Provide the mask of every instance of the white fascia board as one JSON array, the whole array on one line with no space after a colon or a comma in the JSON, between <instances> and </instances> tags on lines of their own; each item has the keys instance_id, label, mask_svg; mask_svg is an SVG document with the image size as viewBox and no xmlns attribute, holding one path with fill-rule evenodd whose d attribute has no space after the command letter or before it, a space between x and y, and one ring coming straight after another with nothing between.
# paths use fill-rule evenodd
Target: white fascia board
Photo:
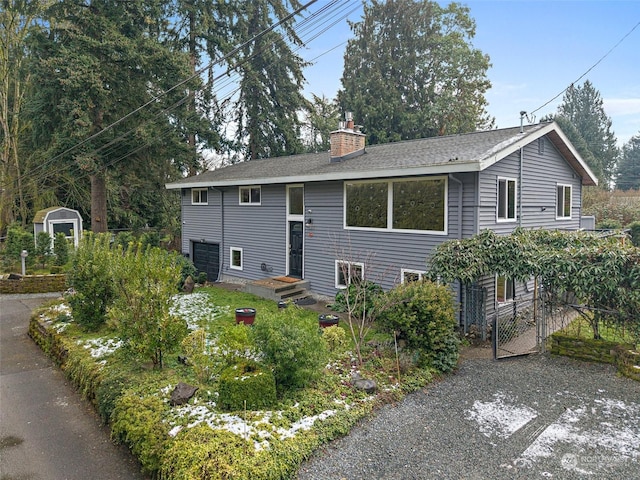
<instances>
[{"instance_id":1,"label":"white fascia board","mask_svg":"<svg viewBox=\"0 0 640 480\"><path fill-rule=\"evenodd\" d=\"M530 133L525 132L517 135L521 138L511 139L498 145L494 148L494 152L484 159L480 160L480 170L482 171L490 167L499 161L516 152L530 143L553 130L557 130L557 125L554 121L543 127Z\"/></svg>"},{"instance_id":2,"label":"white fascia board","mask_svg":"<svg viewBox=\"0 0 640 480\"><path fill-rule=\"evenodd\" d=\"M344 180L417 176L428 175L436 175L480 171L480 165L474 161L469 162L454 162L428 166L387 169L379 169L363 171L336 172L317 175L272 177L268 178L252 178L215 181L199 181L195 179L190 182L165 184L166 189L181 189L234 186L254 184L258 185L277 184L286 184Z\"/></svg>"}]
</instances>

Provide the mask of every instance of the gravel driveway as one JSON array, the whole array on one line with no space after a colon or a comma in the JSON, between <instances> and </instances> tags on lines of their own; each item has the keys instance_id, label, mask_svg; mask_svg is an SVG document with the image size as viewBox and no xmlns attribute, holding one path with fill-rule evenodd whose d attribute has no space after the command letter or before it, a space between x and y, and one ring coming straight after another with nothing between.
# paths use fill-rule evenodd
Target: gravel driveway
<instances>
[{"instance_id":1,"label":"gravel driveway","mask_svg":"<svg viewBox=\"0 0 640 480\"><path fill-rule=\"evenodd\" d=\"M401 403L381 409L376 416L358 426L346 437L331 444L302 466L298 475L298 480L417 479L529 479L543 478L568 479L581 478L618 480L640 478L640 383L618 377L612 366L586 363L545 355L533 355L502 361L478 359L465 360L457 373L408 397Z\"/></svg>"}]
</instances>

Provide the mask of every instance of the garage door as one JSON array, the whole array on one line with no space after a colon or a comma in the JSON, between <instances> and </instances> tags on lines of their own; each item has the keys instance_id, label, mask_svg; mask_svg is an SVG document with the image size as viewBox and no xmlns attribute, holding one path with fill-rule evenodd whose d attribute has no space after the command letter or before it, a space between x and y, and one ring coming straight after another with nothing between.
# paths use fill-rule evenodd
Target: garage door
<instances>
[{"instance_id":1,"label":"garage door","mask_svg":"<svg viewBox=\"0 0 640 480\"><path fill-rule=\"evenodd\" d=\"M219 244L207 243L193 242L193 262L198 272L206 272L208 281L218 281L220 254Z\"/></svg>"}]
</instances>

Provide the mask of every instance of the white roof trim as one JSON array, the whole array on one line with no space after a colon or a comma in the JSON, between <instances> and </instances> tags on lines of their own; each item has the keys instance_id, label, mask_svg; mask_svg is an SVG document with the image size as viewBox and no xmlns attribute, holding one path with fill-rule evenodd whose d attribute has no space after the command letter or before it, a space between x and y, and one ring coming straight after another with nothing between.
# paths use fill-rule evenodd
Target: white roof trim
<instances>
[{"instance_id":1,"label":"white roof trim","mask_svg":"<svg viewBox=\"0 0 640 480\"><path fill-rule=\"evenodd\" d=\"M317 175L272 177L263 179L250 178L244 179L233 179L218 181L196 181L181 183L171 183L164 185L168 189L197 188L208 187L218 187L254 184L266 185L271 184L284 184L341 180L349 180L396 177L457 173L479 171L478 162L451 162L427 166L387 169L379 169L363 171L336 172Z\"/></svg>"}]
</instances>

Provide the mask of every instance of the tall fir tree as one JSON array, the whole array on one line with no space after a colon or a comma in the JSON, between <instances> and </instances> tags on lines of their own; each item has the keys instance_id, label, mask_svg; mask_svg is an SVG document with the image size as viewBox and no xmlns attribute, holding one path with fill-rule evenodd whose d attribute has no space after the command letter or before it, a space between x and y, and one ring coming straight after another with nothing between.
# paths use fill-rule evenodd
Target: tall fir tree
<instances>
[{"instance_id":1,"label":"tall fir tree","mask_svg":"<svg viewBox=\"0 0 640 480\"><path fill-rule=\"evenodd\" d=\"M175 53L166 43L164 27L167 3L162 0L132 0L124 3L114 0L93 0L82 2L63 0L53 4L44 20L44 30L32 39L33 62L32 70L39 87L32 101L31 118L38 131L39 146L45 153L48 168L77 173L82 179L90 178L91 206L90 211L92 232L107 231L107 219L115 220L116 226L138 226L146 224L149 204L157 204L152 197L163 194L160 186L186 163L191 153L185 142L184 120L188 115L184 99L188 98L189 90L198 88L199 78L183 83L190 73L188 54ZM148 197L138 211L130 211L133 187L137 197ZM119 207L128 215L117 219L106 210L108 205ZM139 108L148 103L150 108Z\"/></svg>"},{"instance_id":2,"label":"tall fir tree","mask_svg":"<svg viewBox=\"0 0 640 480\"><path fill-rule=\"evenodd\" d=\"M558 115L565 117L573 124L585 142L596 163L590 165L598 177L601 188L610 188L613 179L619 154L614 133L611 129L612 123L610 117L604 112L603 101L598 91L588 79L582 86L571 86L566 92L558 109Z\"/></svg>"},{"instance_id":3,"label":"tall fir tree","mask_svg":"<svg viewBox=\"0 0 640 480\"><path fill-rule=\"evenodd\" d=\"M623 190L640 189L640 132L633 137L623 146L621 159L618 166L616 180L616 188Z\"/></svg>"},{"instance_id":4,"label":"tall fir tree","mask_svg":"<svg viewBox=\"0 0 640 480\"><path fill-rule=\"evenodd\" d=\"M363 125L369 143L383 143L393 141L467 132L491 127L493 123L486 111L487 102L484 95L491 85L487 77L487 71L490 65L488 56L472 46L471 41L475 35L475 23L469 14L469 8L455 3L443 7L435 1L423 0L373 0L364 5L364 19L350 25L355 37L347 43L341 89L338 93L338 101L343 111L352 111L356 122Z\"/></svg>"},{"instance_id":5,"label":"tall fir tree","mask_svg":"<svg viewBox=\"0 0 640 480\"><path fill-rule=\"evenodd\" d=\"M231 67L238 70L241 76L238 97L234 103L235 117L235 147L238 154L237 160L250 160L269 157L274 157L302 152L301 130L302 124L299 113L310 107L303 94L304 75L302 70L306 63L294 52L294 47L302 44L293 27L293 20L287 20L278 28L262 33L273 24L286 19L289 14L300 7L298 0L255 0L250 2L236 2L232 22L233 39L236 44L245 46L230 60Z\"/></svg>"}]
</instances>

